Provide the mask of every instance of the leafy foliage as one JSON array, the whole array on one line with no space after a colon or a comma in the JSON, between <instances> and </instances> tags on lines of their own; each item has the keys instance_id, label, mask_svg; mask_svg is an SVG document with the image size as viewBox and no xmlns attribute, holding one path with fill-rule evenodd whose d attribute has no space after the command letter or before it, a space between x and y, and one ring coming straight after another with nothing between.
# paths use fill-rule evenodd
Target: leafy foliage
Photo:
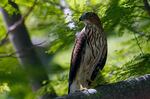
<instances>
[{"instance_id":1,"label":"leafy foliage","mask_svg":"<svg viewBox=\"0 0 150 99\"><path fill-rule=\"evenodd\" d=\"M10 90L10 88L9 88L7 83L3 83L2 85L1 83L0 89L0 93L3 93L4 91L9 92Z\"/></svg>"},{"instance_id":2,"label":"leafy foliage","mask_svg":"<svg viewBox=\"0 0 150 99\"><path fill-rule=\"evenodd\" d=\"M66 0L67 5L63 6L63 0L39 0L31 13L25 21L27 27L34 42L34 38L38 38L37 42L40 43L41 40L46 39L49 43L45 46L39 45L43 47L47 47L48 50L45 50L48 59L43 60L48 65L49 77L50 79L49 84L43 87L36 93L32 93L26 73L21 67L17 59L13 57L0 58L0 93L3 93L4 97L0 95L0 98L12 98L19 99L23 97L26 99L36 98L36 96L41 95L47 93L51 93L55 91L58 95L62 95L67 94L69 65L70 61L71 51L73 47L74 37L75 39L75 33L79 31L83 28L83 24L81 22L79 23L78 19L81 14L86 11L93 11L97 13L100 17L103 24L104 29L108 36L108 49L109 51L106 65L95 82L95 86L107 83L111 83L146 74L150 74L150 66L149 68L150 60L150 41L150 17L145 9L142 1L140 0L83 0ZM34 0L14 0L19 6L23 16L27 11L33 4ZM13 52L12 45L9 44L9 40L4 46L0 46L0 56L8 53ZM6 30L1 15L0 18L0 40L5 37ZM14 12L9 5L7 0L1 0L0 6L6 9L10 13ZM64 9L70 8L72 14L64 14ZM75 27L71 28L68 25L69 23L73 23ZM71 21L66 21L66 17L71 16Z\"/></svg>"}]
</instances>

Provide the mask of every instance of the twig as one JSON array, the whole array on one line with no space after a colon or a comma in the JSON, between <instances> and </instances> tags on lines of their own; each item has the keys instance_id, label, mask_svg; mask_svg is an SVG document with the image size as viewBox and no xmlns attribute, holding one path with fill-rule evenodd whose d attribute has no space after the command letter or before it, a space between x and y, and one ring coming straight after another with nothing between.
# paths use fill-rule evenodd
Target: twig
<instances>
[{"instance_id":1,"label":"twig","mask_svg":"<svg viewBox=\"0 0 150 99\"><path fill-rule=\"evenodd\" d=\"M22 24L32 11L36 4L37 0L34 0L34 3L33 4L28 11L20 20L16 22L11 26L9 28L7 33L11 32L17 28L18 26Z\"/></svg>"},{"instance_id":2,"label":"twig","mask_svg":"<svg viewBox=\"0 0 150 99\"><path fill-rule=\"evenodd\" d=\"M5 43L8 39L7 40L8 36L8 34L7 32L5 36L0 42L0 46L5 44Z\"/></svg>"},{"instance_id":3,"label":"twig","mask_svg":"<svg viewBox=\"0 0 150 99\"><path fill-rule=\"evenodd\" d=\"M1 54L0 57L1 58L11 57L16 58L16 57L12 55L14 55L18 52L11 52L13 53L5 54Z\"/></svg>"},{"instance_id":4,"label":"twig","mask_svg":"<svg viewBox=\"0 0 150 99\"><path fill-rule=\"evenodd\" d=\"M136 36L135 32L133 32L136 42L140 50L142 55L144 55L144 53L141 46L140 45L140 44L137 37Z\"/></svg>"},{"instance_id":5,"label":"twig","mask_svg":"<svg viewBox=\"0 0 150 99\"><path fill-rule=\"evenodd\" d=\"M43 44L47 42L47 40L45 40L37 44L34 44L34 46L38 46Z\"/></svg>"},{"instance_id":6,"label":"twig","mask_svg":"<svg viewBox=\"0 0 150 99\"><path fill-rule=\"evenodd\" d=\"M34 8L36 4L37 0L34 0L34 3L33 4L28 11L20 20L16 22L11 26L9 27L5 37L0 41L0 46L4 44L7 40L9 33L13 31L26 20L26 19L32 11ZM11 2L10 0L9 2Z\"/></svg>"},{"instance_id":7,"label":"twig","mask_svg":"<svg viewBox=\"0 0 150 99\"><path fill-rule=\"evenodd\" d=\"M138 42L138 38L137 38L135 33L140 33L133 28L135 27L130 27L125 25L125 24L122 23L122 25L128 29L129 30L133 32L136 42L140 50L142 55L144 55L144 53L141 46L140 45L139 40Z\"/></svg>"},{"instance_id":8,"label":"twig","mask_svg":"<svg viewBox=\"0 0 150 99\"><path fill-rule=\"evenodd\" d=\"M37 44L33 44L35 45L29 48L22 49L18 51L6 54L0 54L0 58L12 57L17 58L16 56L13 56L19 53L22 53L24 51L28 51L40 45L42 45L42 44L47 42L47 40L43 41ZM22 56L17 56L21 58L25 57L25 55L24 55Z\"/></svg>"}]
</instances>

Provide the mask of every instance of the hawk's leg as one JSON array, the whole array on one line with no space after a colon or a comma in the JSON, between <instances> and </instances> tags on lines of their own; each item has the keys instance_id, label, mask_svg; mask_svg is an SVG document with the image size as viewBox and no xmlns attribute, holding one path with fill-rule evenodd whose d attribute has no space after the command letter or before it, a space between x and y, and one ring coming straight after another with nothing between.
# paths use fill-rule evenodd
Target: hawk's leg
<instances>
[{"instance_id":1,"label":"hawk's leg","mask_svg":"<svg viewBox=\"0 0 150 99\"><path fill-rule=\"evenodd\" d=\"M77 92L81 92L89 89L87 89L87 88L82 86L82 84L79 84L80 88L77 90L75 91Z\"/></svg>"},{"instance_id":2,"label":"hawk's leg","mask_svg":"<svg viewBox=\"0 0 150 99\"><path fill-rule=\"evenodd\" d=\"M88 89L84 87L80 84L80 89L75 91L76 92L81 92L87 95L94 94L98 92L94 89Z\"/></svg>"}]
</instances>

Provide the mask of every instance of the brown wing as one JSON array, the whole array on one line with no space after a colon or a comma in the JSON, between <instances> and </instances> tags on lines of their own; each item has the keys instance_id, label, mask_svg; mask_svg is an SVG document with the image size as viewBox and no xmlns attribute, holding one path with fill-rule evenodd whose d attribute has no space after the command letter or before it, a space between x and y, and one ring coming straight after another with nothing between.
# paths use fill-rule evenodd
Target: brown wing
<instances>
[{"instance_id":1,"label":"brown wing","mask_svg":"<svg viewBox=\"0 0 150 99\"><path fill-rule=\"evenodd\" d=\"M107 57L107 41L104 42L106 43L102 46L104 46L102 50L102 54L99 59L98 63L96 65L91 77L92 82L93 81L97 75L100 69L101 70L102 70L105 64Z\"/></svg>"},{"instance_id":2,"label":"brown wing","mask_svg":"<svg viewBox=\"0 0 150 99\"><path fill-rule=\"evenodd\" d=\"M68 93L70 91L70 87L72 83L76 76L76 74L80 66L81 61L81 57L83 56L81 56L85 49L84 50L86 43L86 36L83 30L82 32L81 30L80 34L76 39L75 45L72 53L71 61L71 65L69 75L69 88Z\"/></svg>"}]
</instances>

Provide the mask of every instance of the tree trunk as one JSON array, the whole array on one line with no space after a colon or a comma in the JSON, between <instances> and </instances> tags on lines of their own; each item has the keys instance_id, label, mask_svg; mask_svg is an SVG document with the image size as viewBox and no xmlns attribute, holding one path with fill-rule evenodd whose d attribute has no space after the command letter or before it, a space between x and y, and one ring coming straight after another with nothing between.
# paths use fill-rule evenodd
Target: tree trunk
<instances>
[{"instance_id":1,"label":"tree trunk","mask_svg":"<svg viewBox=\"0 0 150 99\"><path fill-rule=\"evenodd\" d=\"M55 98L58 99L150 99L150 74L147 75L143 76L142 76L138 78L131 79L124 81L119 82L111 84L100 86L96 88L97 92L96 94L90 95L86 95L83 93L79 92L71 94L67 96Z\"/></svg>"},{"instance_id":2,"label":"tree trunk","mask_svg":"<svg viewBox=\"0 0 150 99\"><path fill-rule=\"evenodd\" d=\"M144 5L145 9L148 13L150 16L150 6L148 0L143 0Z\"/></svg>"},{"instance_id":3,"label":"tree trunk","mask_svg":"<svg viewBox=\"0 0 150 99\"><path fill-rule=\"evenodd\" d=\"M31 42L30 38L28 34L27 28L25 26L23 21L21 24L17 26L14 30L9 33L9 38L14 47L15 50L17 55L18 59L22 65L23 67L26 71L31 83L32 87L33 90L35 91L41 87L44 80L48 80L48 77L44 68L41 62L37 56L36 52L35 52L33 44ZM21 20L22 17L19 10L18 5L13 2L9 1L9 3L12 7L16 9L16 11L11 14L7 14L9 13L2 8L1 9L2 14L8 30L9 32L9 28L14 25L14 24L20 20Z\"/></svg>"}]
</instances>

